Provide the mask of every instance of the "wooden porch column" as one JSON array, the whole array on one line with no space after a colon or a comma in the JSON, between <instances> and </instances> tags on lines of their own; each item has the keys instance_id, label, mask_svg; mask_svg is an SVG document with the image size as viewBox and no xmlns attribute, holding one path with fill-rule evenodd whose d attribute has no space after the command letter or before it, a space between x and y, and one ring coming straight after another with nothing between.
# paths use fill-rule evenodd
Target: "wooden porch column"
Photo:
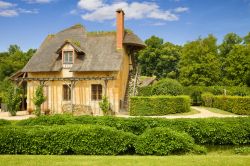
<instances>
[{"instance_id":1,"label":"wooden porch column","mask_svg":"<svg viewBox=\"0 0 250 166\"><path fill-rule=\"evenodd\" d=\"M104 96L107 97L107 88L108 80L104 80Z\"/></svg>"},{"instance_id":2,"label":"wooden porch column","mask_svg":"<svg viewBox=\"0 0 250 166\"><path fill-rule=\"evenodd\" d=\"M74 93L74 89L76 81L71 81L70 87L71 93L71 111L73 114L73 101Z\"/></svg>"}]
</instances>

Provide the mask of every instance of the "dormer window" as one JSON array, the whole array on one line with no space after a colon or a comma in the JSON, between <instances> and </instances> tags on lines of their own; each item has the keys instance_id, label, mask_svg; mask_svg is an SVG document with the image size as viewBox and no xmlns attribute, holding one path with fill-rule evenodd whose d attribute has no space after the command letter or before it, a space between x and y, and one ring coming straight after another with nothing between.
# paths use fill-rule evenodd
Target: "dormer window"
<instances>
[{"instance_id":1,"label":"dormer window","mask_svg":"<svg viewBox=\"0 0 250 166\"><path fill-rule=\"evenodd\" d=\"M73 64L73 51L63 51L63 63L66 64Z\"/></svg>"}]
</instances>

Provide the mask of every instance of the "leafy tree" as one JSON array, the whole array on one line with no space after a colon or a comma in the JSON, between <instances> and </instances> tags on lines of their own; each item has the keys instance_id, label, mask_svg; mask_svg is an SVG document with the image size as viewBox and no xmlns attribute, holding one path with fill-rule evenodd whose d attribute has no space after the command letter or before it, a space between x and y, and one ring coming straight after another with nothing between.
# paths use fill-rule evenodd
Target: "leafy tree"
<instances>
[{"instance_id":1,"label":"leafy tree","mask_svg":"<svg viewBox=\"0 0 250 166\"><path fill-rule=\"evenodd\" d=\"M105 96L104 95L102 101L99 102L99 105L101 109L102 110L104 115L107 115L110 109L110 104L107 97Z\"/></svg>"},{"instance_id":2,"label":"leafy tree","mask_svg":"<svg viewBox=\"0 0 250 166\"><path fill-rule=\"evenodd\" d=\"M249 84L250 58L250 45L244 46L246 45L235 45L230 52L227 57L224 61L225 67L225 71L223 80L224 84L229 85L240 86L244 85Z\"/></svg>"},{"instance_id":3,"label":"leafy tree","mask_svg":"<svg viewBox=\"0 0 250 166\"><path fill-rule=\"evenodd\" d=\"M35 114L38 116L42 115L41 114L41 108L42 102L43 104L46 100L46 98L43 93L43 86L41 85L39 85L36 90L35 93L33 100L33 102L36 107Z\"/></svg>"},{"instance_id":4,"label":"leafy tree","mask_svg":"<svg viewBox=\"0 0 250 166\"><path fill-rule=\"evenodd\" d=\"M236 34L234 33L228 33L224 38L224 39L221 45L219 46L220 54L221 57L226 57L231 50L233 49L234 45L240 44L242 42L242 38Z\"/></svg>"},{"instance_id":5,"label":"leafy tree","mask_svg":"<svg viewBox=\"0 0 250 166\"><path fill-rule=\"evenodd\" d=\"M243 38L244 44L250 44L250 32Z\"/></svg>"},{"instance_id":6,"label":"leafy tree","mask_svg":"<svg viewBox=\"0 0 250 166\"><path fill-rule=\"evenodd\" d=\"M217 47L216 43L217 39L214 36L210 35L207 38L201 39L196 40L185 44L182 50L181 59L179 63L180 77L179 79L182 84L187 86L192 85L203 85L205 86L216 85L220 79L220 62L218 56Z\"/></svg>"},{"instance_id":7,"label":"leafy tree","mask_svg":"<svg viewBox=\"0 0 250 166\"><path fill-rule=\"evenodd\" d=\"M168 42L164 43L162 39L155 36L152 36L152 37L146 40L145 43L147 44L147 48L139 52L138 59L139 65L140 63L142 75L149 76L157 76L157 78L166 78L164 77L176 78L178 74L177 68L177 64L179 60L181 47Z\"/></svg>"}]
</instances>

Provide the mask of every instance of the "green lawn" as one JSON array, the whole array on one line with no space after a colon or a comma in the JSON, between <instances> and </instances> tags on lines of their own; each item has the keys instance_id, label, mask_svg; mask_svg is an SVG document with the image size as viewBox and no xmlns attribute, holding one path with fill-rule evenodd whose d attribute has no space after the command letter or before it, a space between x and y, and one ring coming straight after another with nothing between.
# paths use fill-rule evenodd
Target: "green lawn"
<instances>
[{"instance_id":1,"label":"green lawn","mask_svg":"<svg viewBox=\"0 0 250 166\"><path fill-rule=\"evenodd\" d=\"M220 114L227 115L235 115L237 114L233 114L233 113L222 110L216 108L204 107L202 107L208 110L209 111Z\"/></svg>"},{"instance_id":2,"label":"green lawn","mask_svg":"<svg viewBox=\"0 0 250 166\"><path fill-rule=\"evenodd\" d=\"M165 165L182 166L212 166L210 165L219 166L247 166L250 162L250 155L245 156L239 155L195 155L173 156L160 157L156 156L44 156L28 155L24 156L16 155L18 156L12 155L1 155L0 160L1 166L79 166L130 166L134 165L139 166L144 166L148 165L153 166Z\"/></svg>"}]
</instances>

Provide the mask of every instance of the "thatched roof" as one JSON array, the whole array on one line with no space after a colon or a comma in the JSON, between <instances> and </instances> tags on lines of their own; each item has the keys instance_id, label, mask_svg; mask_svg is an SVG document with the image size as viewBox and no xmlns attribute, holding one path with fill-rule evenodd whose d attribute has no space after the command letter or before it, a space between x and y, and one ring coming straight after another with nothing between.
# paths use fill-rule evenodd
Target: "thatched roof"
<instances>
[{"instance_id":1,"label":"thatched roof","mask_svg":"<svg viewBox=\"0 0 250 166\"><path fill-rule=\"evenodd\" d=\"M145 48L146 46L144 42L136 35L132 32L125 32L124 41L123 39L123 44L130 45L139 46L137 47Z\"/></svg>"},{"instance_id":2,"label":"thatched roof","mask_svg":"<svg viewBox=\"0 0 250 166\"><path fill-rule=\"evenodd\" d=\"M78 50L79 55L77 55L73 65L70 71L78 72L85 71L119 71L122 61L122 51L116 50L116 33L87 33L84 27L80 25L75 25L58 33L54 35L49 35L44 41L33 57L30 60L23 69L22 72L40 72L57 71L61 71L62 67L62 58L59 52L66 43L70 43L74 48ZM125 33L124 40L124 44L133 44L136 46L141 47L143 42L135 35L134 37L132 33L129 34Z\"/></svg>"}]
</instances>

